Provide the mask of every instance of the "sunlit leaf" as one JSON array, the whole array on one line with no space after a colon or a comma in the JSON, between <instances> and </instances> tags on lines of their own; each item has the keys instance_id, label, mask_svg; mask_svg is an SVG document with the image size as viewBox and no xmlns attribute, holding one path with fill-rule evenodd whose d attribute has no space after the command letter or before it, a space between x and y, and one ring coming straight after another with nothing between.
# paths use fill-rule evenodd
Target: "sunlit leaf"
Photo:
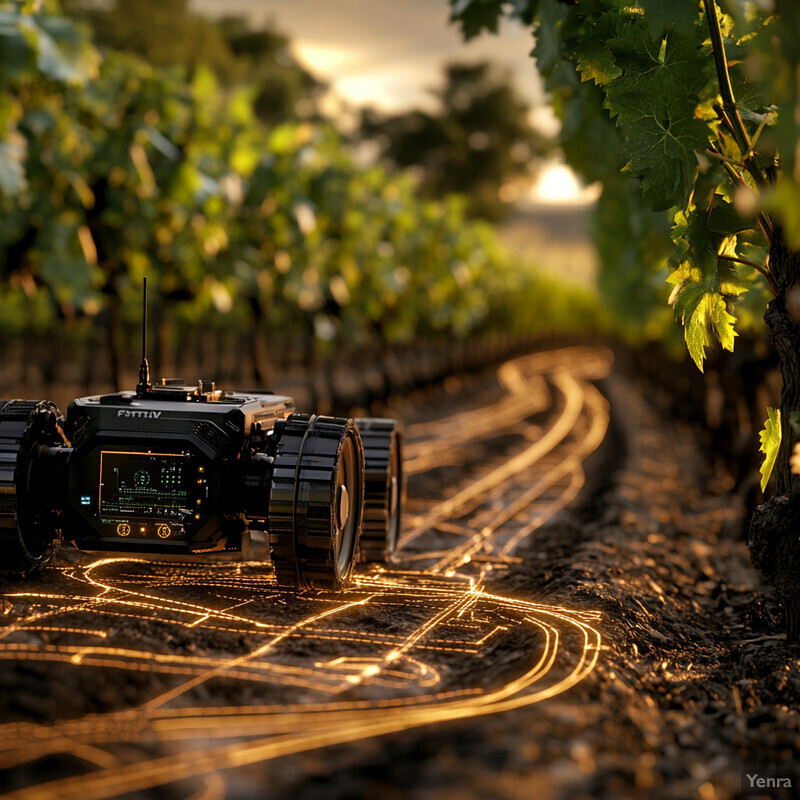
<instances>
[{"instance_id":1,"label":"sunlit leaf","mask_svg":"<svg viewBox=\"0 0 800 800\"><path fill-rule=\"evenodd\" d=\"M765 491L775 464L781 443L781 419L780 410L768 407L768 416L764 428L759 435L761 443L760 450L764 455L764 459L760 468L761 478L761 491Z\"/></svg>"}]
</instances>

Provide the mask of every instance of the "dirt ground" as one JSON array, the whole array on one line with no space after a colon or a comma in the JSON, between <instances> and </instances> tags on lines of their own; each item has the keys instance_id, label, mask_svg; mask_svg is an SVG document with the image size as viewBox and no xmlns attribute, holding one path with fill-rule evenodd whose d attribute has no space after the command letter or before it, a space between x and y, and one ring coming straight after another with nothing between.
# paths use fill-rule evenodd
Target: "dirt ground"
<instances>
[{"instance_id":1,"label":"dirt ground","mask_svg":"<svg viewBox=\"0 0 800 800\"><path fill-rule=\"evenodd\" d=\"M780 768L798 784L800 745L800 648L788 645L780 632L780 610L750 564L744 541L745 514L726 477L709 473L691 431L661 417L629 379L615 375L602 386L611 401L612 425L606 441L589 466L590 481L576 504L549 522L521 552L522 560L491 586L503 594L601 609L606 649L593 673L567 693L528 708L319 751L276 763L260 774L275 797L332 798L360 797L405 798L664 798L708 800L740 796L743 769ZM758 796L799 796L796 791Z\"/></svg>"},{"instance_id":2,"label":"dirt ground","mask_svg":"<svg viewBox=\"0 0 800 800\"><path fill-rule=\"evenodd\" d=\"M578 496L540 524L521 517L518 526L537 525L509 559L482 575L485 595L506 598L505 625L482 631L489 605L450 620L441 641L458 641L463 647L410 651L426 604L445 610L460 574L431 571L419 608L402 589L403 569L388 578L368 570L350 600L385 592L384 603L349 607L335 631L284 638L313 616L333 612L333 599L291 598L276 591L265 568L227 564L183 574L167 564L88 567L88 557L64 551L57 568L25 588L40 599L21 598L21 586L6 586L2 637L30 653L53 649L62 662L4 658L0 672L3 738L56 743L36 756L0 755L0 788L19 798L79 797L178 798L415 798L726 798L739 796L743 769L783 767L799 781L800 717L797 706L800 652L779 634L779 610L750 564L744 543L744 510L725 475L710 473L691 431L662 416L630 377L613 372L598 384L611 410L604 443L581 464L587 480ZM593 621L603 638L598 658L573 687L515 709L439 720L384 735L352 736L350 741L254 760L218 774L206 767L203 783L184 778L124 793L101 781L82 780L180 755L177 741L157 732L176 718L142 716L139 709L175 692L176 682L219 663L248 673L237 682L217 679L192 689L195 703L204 703L208 726L225 724L219 709L236 704L287 709L335 698L350 705L415 694L436 678L445 692L490 692L520 679L520 663L548 648L524 623L538 607L564 609L570 622ZM509 428L459 451L460 467L442 465L412 476L408 492L420 504L483 478L487 463L511 458L523 448L520 430ZM405 411L411 425L503 401L501 388L493 378L473 377ZM132 613L106 609L103 660L93 664L86 636L98 618L85 608L98 597L75 598L76 577L89 575L108 597L148 597L147 609ZM364 648L352 639L354 632L402 655L390 682L340 689L342 663L365 674ZM555 630L562 645L547 687L563 680L584 648L574 625ZM544 431L567 406L550 387L550 407L524 409L527 433ZM70 595L72 606L59 605L56 623L9 630L50 607L40 598ZM258 673L259 630L277 631L282 650ZM590 424L582 417L550 458L549 469L579 444ZM62 795L36 788L50 780L73 777ZM553 503L565 493L557 482L537 503ZM136 658L145 647L160 664L158 671ZM521 472L508 498L538 476ZM477 560L462 559L463 580L475 574ZM203 603L210 617L178 619ZM209 729L208 758L224 756ZM276 715L270 724L290 725L289 716ZM406 557L422 558L422 540ZM247 604L247 619L228 610ZM449 523L438 533L444 553Z\"/></svg>"}]
</instances>

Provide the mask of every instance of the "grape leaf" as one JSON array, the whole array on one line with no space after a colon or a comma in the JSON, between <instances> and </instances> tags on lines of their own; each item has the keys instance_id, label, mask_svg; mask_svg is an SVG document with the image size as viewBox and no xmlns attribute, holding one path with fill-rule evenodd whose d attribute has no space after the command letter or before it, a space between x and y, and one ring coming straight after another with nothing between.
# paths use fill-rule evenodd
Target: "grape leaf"
<instances>
[{"instance_id":1,"label":"grape leaf","mask_svg":"<svg viewBox=\"0 0 800 800\"><path fill-rule=\"evenodd\" d=\"M593 42L584 47L578 58L578 68L581 74L581 81L593 80L600 86L622 75L622 71L616 64L614 55L604 42Z\"/></svg>"},{"instance_id":2,"label":"grape leaf","mask_svg":"<svg viewBox=\"0 0 800 800\"><path fill-rule=\"evenodd\" d=\"M686 270L675 270L667 280L675 284L669 299L669 303L673 308L677 318L684 322L691 317L706 291L706 286L697 270L691 268Z\"/></svg>"},{"instance_id":3,"label":"grape leaf","mask_svg":"<svg viewBox=\"0 0 800 800\"><path fill-rule=\"evenodd\" d=\"M710 323L723 349L733 352L734 346L734 339L737 334L734 328L735 322L735 317L729 313L727 300L720 294L707 294L706 299L708 306Z\"/></svg>"},{"instance_id":4,"label":"grape leaf","mask_svg":"<svg viewBox=\"0 0 800 800\"><path fill-rule=\"evenodd\" d=\"M617 37L622 21L621 15L605 12L590 11L573 13L567 16L561 26L562 34L567 50L574 54L582 81L594 80L599 86L621 76L623 72L616 62L616 55L609 47L609 43Z\"/></svg>"},{"instance_id":5,"label":"grape leaf","mask_svg":"<svg viewBox=\"0 0 800 800\"><path fill-rule=\"evenodd\" d=\"M700 292L698 301L687 308L687 314L683 319L685 341L690 355L700 371L703 372L703 363L705 356L705 348L710 344L708 333L708 305L705 299L708 295L704 292ZM690 308L692 313L688 314ZM693 291L697 289L692 287Z\"/></svg>"},{"instance_id":6,"label":"grape leaf","mask_svg":"<svg viewBox=\"0 0 800 800\"><path fill-rule=\"evenodd\" d=\"M699 167L695 151L706 149L713 134L702 105L709 103L717 95L707 59L700 50L699 33L687 38L671 32L660 44L647 37L642 20L631 20L618 28L618 35L607 44L615 55L617 64L624 74L606 85L607 106L622 132L625 151L629 159L626 169L641 180L643 192L654 210L664 210L673 206L686 206Z\"/></svg>"},{"instance_id":7,"label":"grape leaf","mask_svg":"<svg viewBox=\"0 0 800 800\"><path fill-rule=\"evenodd\" d=\"M714 212L696 209L689 213L677 212L672 233L676 246L669 261L672 271L666 280L675 286L669 299L677 318L683 322L685 338L691 357L702 372L706 347L709 343L709 331L712 331L724 349L732 351L736 334L734 327L736 320L730 310L731 299L741 296L750 288L748 283L739 275L734 262L719 256L735 256L738 240L736 234L726 235L712 230L710 223ZM724 203L716 195L715 202Z\"/></svg>"},{"instance_id":8,"label":"grape leaf","mask_svg":"<svg viewBox=\"0 0 800 800\"><path fill-rule=\"evenodd\" d=\"M781 442L781 419L780 410L769 407L767 409L768 415L764 428L759 435L761 443L760 450L764 455L764 459L760 468L761 478L761 491L765 491L773 469L779 450Z\"/></svg>"},{"instance_id":9,"label":"grape leaf","mask_svg":"<svg viewBox=\"0 0 800 800\"><path fill-rule=\"evenodd\" d=\"M560 144L572 168L588 183L602 181L608 190L612 181L622 181L629 190L630 179L618 174L624 164L620 157L620 134L603 106L603 91L593 82L582 82L573 64L561 64L546 83L546 88L551 94L556 112L563 121L560 136ZM630 214L630 208L625 213Z\"/></svg>"},{"instance_id":10,"label":"grape leaf","mask_svg":"<svg viewBox=\"0 0 800 800\"><path fill-rule=\"evenodd\" d=\"M724 349L732 351L736 334L734 328L735 318L727 311L727 302L721 294L707 291L697 284L691 284L679 295L684 308L684 333L688 351L699 370L703 373L703 363L705 356L705 348L710 344L709 331L713 331Z\"/></svg>"},{"instance_id":11,"label":"grape leaf","mask_svg":"<svg viewBox=\"0 0 800 800\"><path fill-rule=\"evenodd\" d=\"M668 2L661 0L638 0L637 4L643 11L648 24L648 29L651 36L655 38L660 36L666 29L671 28L686 33L690 31L699 16L700 10L700 3L696 0L672 0Z\"/></svg>"},{"instance_id":12,"label":"grape leaf","mask_svg":"<svg viewBox=\"0 0 800 800\"><path fill-rule=\"evenodd\" d=\"M503 0L451 0L451 13L450 20L460 24L464 40L470 40L486 30L497 34L499 18L502 14Z\"/></svg>"},{"instance_id":13,"label":"grape leaf","mask_svg":"<svg viewBox=\"0 0 800 800\"><path fill-rule=\"evenodd\" d=\"M511 15L512 18L519 19L523 24L528 25L533 24L537 10L538 10L539 0L514 0L514 6Z\"/></svg>"},{"instance_id":14,"label":"grape leaf","mask_svg":"<svg viewBox=\"0 0 800 800\"><path fill-rule=\"evenodd\" d=\"M535 58L537 67L541 74L546 78L552 75L561 60L561 39L563 23L567 16L567 8L556 0L542 0L538 17L538 24L535 29L536 43L531 55Z\"/></svg>"},{"instance_id":15,"label":"grape leaf","mask_svg":"<svg viewBox=\"0 0 800 800\"><path fill-rule=\"evenodd\" d=\"M683 116L680 105L665 105L661 102L648 99L639 102L636 106L639 116L628 123L620 125L629 159L626 169L641 180L642 191L655 211L664 210L677 205L684 205L691 189L697 165L695 151L706 148L710 137L707 125L690 115Z\"/></svg>"},{"instance_id":16,"label":"grape leaf","mask_svg":"<svg viewBox=\"0 0 800 800\"><path fill-rule=\"evenodd\" d=\"M755 219L746 219L739 214L732 203L722 200L714 203L714 207L710 210L708 225L710 230L722 234L731 234L751 229L755 227Z\"/></svg>"}]
</instances>

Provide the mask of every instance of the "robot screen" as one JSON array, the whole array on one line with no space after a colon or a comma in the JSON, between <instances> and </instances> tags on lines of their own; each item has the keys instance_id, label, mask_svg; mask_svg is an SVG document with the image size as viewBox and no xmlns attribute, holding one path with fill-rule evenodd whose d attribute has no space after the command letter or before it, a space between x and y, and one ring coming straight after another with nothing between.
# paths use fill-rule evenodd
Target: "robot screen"
<instances>
[{"instance_id":1,"label":"robot screen","mask_svg":"<svg viewBox=\"0 0 800 800\"><path fill-rule=\"evenodd\" d=\"M186 513L189 503L188 480L187 472L189 457L187 453L168 453L113 451L102 451L100 463L100 511L102 516L125 517L181 517Z\"/></svg>"}]
</instances>

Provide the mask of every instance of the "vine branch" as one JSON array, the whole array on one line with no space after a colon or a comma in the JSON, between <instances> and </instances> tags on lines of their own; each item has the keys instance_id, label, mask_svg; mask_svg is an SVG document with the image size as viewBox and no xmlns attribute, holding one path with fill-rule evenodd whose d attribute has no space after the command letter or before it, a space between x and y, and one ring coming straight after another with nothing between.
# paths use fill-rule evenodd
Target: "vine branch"
<instances>
[{"instance_id":1,"label":"vine branch","mask_svg":"<svg viewBox=\"0 0 800 800\"><path fill-rule=\"evenodd\" d=\"M715 0L703 0L705 10L711 35L713 53L724 111L731 123L739 145L744 154L750 150L750 141L737 107L730 79L722 34L716 11Z\"/></svg>"},{"instance_id":2,"label":"vine branch","mask_svg":"<svg viewBox=\"0 0 800 800\"><path fill-rule=\"evenodd\" d=\"M751 153L751 141L743 122L735 99L730 78L722 33L717 14L715 0L703 0L704 7L711 36L712 48L719 86L723 104L723 120L732 132L743 155L744 165L760 188L766 188L768 183L761 170L756 163Z\"/></svg>"},{"instance_id":3,"label":"vine branch","mask_svg":"<svg viewBox=\"0 0 800 800\"><path fill-rule=\"evenodd\" d=\"M774 285L770 273L762 266L749 260L727 255L718 254L716 259L736 262L750 267L758 272L764 277L774 297L776 293L776 289Z\"/></svg>"}]
</instances>

